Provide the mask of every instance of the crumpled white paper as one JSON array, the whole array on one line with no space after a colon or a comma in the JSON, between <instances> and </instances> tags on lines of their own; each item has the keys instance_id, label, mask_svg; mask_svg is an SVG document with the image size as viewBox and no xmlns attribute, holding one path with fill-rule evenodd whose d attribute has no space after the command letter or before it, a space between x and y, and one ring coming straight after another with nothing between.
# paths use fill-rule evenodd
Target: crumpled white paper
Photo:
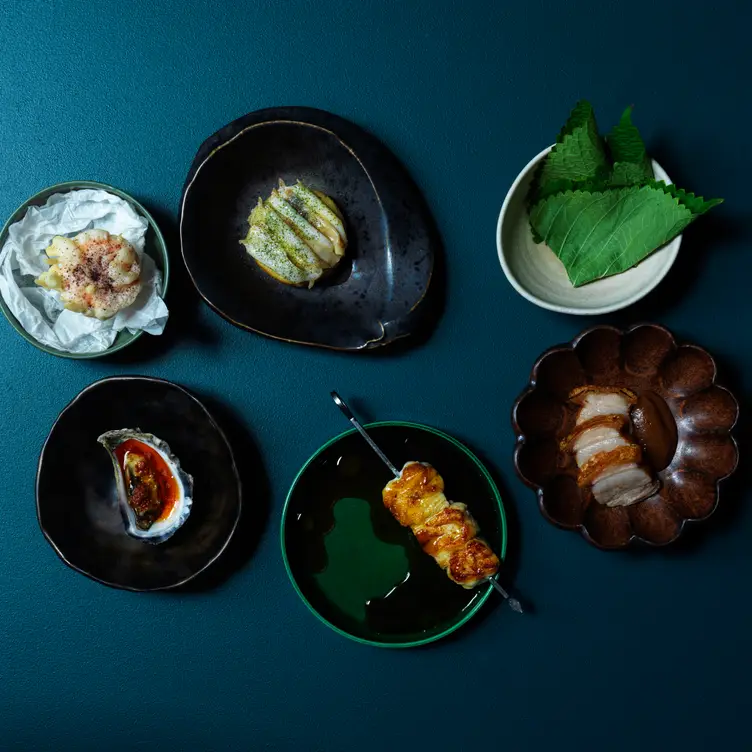
<instances>
[{"instance_id":1,"label":"crumpled white paper","mask_svg":"<svg viewBox=\"0 0 752 752\"><path fill-rule=\"evenodd\" d=\"M43 207L29 207L25 216L9 228L7 241L0 252L0 294L22 327L39 342L56 349L72 353L91 353L102 352L111 346L118 332L125 329L132 333L141 330L154 335L162 334L168 318L168 309L159 295L161 275L153 260L144 250L148 222L126 201L101 189L83 189L52 195ZM123 236L134 246L141 260L142 290L134 303L110 319L103 321L64 309L57 291L50 291L35 285L34 280L47 268L45 250L55 235L71 237L82 231L95 228Z\"/></svg>"}]
</instances>

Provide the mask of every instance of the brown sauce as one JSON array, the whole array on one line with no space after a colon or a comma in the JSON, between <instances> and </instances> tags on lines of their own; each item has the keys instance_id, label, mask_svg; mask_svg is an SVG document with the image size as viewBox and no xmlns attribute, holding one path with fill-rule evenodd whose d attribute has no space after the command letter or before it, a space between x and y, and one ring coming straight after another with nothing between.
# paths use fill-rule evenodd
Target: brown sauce
<instances>
[{"instance_id":1,"label":"brown sauce","mask_svg":"<svg viewBox=\"0 0 752 752\"><path fill-rule=\"evenodd\" d=\"M659 395L652 391L643 391L639 396L631 411L632 429L633 435L642 447L645 457L652 468L657 472L666 468L670 463L676 451L678 440L678 435L676 423L666 403Z\"/></svg>"}]
</instances>

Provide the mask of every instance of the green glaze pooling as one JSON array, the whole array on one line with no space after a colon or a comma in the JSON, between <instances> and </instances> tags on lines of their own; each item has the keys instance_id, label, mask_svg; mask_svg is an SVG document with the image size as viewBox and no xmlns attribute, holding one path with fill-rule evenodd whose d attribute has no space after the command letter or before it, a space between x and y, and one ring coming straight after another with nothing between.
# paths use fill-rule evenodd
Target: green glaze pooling
<instances>
[{"instance_id":1,"label":"green glaze pooling","mask_svg":"<svg viewBox=\"0 0 752 752\"><path fill-rule=\"evenodd\" d=\"M365 619L367 602L372 599L382 597L407 577L409 566L408 558L404 547L383 541L375 534L371 520L371 508L368 502L359 498L342 498L333 507L334 526L324 539L328 562L326 568L316 576L317 582L323 593L347 615L360 621Z\"/></svg>"}]
</instances>

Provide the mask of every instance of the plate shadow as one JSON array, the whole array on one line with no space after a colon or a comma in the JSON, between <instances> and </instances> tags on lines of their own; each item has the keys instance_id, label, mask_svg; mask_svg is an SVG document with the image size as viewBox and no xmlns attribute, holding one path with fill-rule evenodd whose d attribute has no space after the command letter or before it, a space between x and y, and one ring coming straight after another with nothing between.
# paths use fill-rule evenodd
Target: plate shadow
<instances>
[{"instance_id":1,"label":"plate shadow","mask_svg":"<svg viewBox=\"0 0 752 752\"><path fill-rule=\"evenodd\" d=\"M270 487L267 473L257 443L246 426L230 408L214 396L194 391L197 397L201 400L225 434L232 449L241 481L242 509L236 530L226 550L210 567L185 585L167 592L183 594L205 592L216 588L225 582L248 563L253 556L269 522L270 510Z\"/></svg>"}]
</instances>

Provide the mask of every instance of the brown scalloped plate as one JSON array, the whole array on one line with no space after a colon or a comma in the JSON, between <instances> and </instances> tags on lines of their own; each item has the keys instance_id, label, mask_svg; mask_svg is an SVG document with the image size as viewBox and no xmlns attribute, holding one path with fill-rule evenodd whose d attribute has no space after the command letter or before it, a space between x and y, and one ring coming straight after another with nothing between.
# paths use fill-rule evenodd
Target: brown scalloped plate
<instances>
[{"instance_id":1,"label":"brown scalloped plate","mask_svg":"<svg viewBox=\"0 0 752 752\"><path fill-rule=\"evenodd\" d=\"M677 540L687 522L707 519L718 506L719 484L737 468L738 449L731 432L738 418L738 402L728 390L716 383L716 364L704 349L690 344L678 345L672 334L661 325L637 325L625 331L605 325L588 329L568 344L547 350L535 363L528 386L513 404L512 421L516 436L515 467L522 480L535 490L543 517L559 527L579 531L589 542L603 549L622 549L636 541L658 546ZM660 490L644 501L625 507L605 507L592 500L591 495L577 486L574 458L558 444L573 428L577 411L567 400L572 389L588 384L631 389L643 404L654 407L654 423L664 425L661 441L649 438L643 445L660 482Z\"/></svg>"}]
</instances>

